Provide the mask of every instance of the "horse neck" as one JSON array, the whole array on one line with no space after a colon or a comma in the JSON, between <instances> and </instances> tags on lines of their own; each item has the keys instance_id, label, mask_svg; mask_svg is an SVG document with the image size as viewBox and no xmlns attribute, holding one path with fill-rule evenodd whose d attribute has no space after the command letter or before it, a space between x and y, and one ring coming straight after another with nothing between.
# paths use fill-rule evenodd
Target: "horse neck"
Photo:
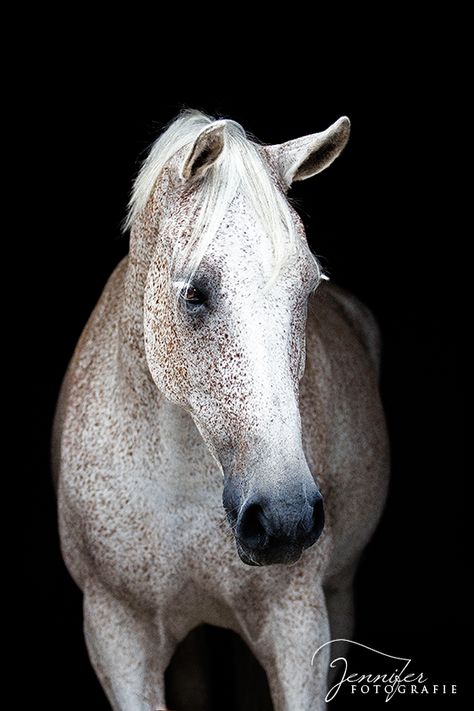
<instances>
[{"instance_id":1,"label":"horse neck","mask_svg":"<svg viewBox=\"0 0 474 711\"><path fill-rule=\"evenodd\" d=\"M146 360L144 338L144 297L146 281L152 258L156 245L156 235L154 206L150 205L131 231L129 253L122 294L122 304L119 328L119 356L123 374L134 390L150 394L152 390L156 393L156 386L152 380Z\"/></svg>"}]
</instances>

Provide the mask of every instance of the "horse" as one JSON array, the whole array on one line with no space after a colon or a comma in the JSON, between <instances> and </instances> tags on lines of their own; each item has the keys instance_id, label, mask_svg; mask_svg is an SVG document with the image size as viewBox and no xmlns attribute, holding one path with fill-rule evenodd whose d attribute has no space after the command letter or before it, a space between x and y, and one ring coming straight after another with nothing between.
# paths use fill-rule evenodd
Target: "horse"
<instances>
[{"instance_id":1,"label":"horse","mask_svg":"<svg viewBox=\"0 0 474 711\"><path fill-rule=\"evenodd\" d=\"M166 708L164 675L179 643L203 622L238 633L265 671L274 711L306 711L325 708L330 645L324 646L311 664L313 653L330 639L350 638L353 622L353 580L357 563L379 520L386 496L389 458L386 426L378 388L381 337L372 313L355 297L330 282L309 247L301 219L287 197L291 183L313 177L332 163L347 144L351 122L343 116L326 130L275 145L259 144L236 122L185 109L153 144L135 179L125 227L130 233L129 253L114 270L80 338L60 391L53 432L53 456L62 554L68 570L83 593L84 633L90 660L114 711L141 711Z\"/></svg>"}]
</instances>

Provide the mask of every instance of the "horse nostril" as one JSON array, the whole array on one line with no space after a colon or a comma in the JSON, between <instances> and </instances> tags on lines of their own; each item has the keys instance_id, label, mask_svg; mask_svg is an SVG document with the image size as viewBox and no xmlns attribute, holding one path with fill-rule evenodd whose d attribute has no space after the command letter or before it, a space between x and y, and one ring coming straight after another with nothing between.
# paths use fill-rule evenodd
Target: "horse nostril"
<instances>
[{"instance_id":1,"label":"horse nostril","mask_svg":"<svg viewBox=\"0 0 474 711\"><path fill-rule=\"evenodd\" d=\"M247 508L242 512L238 526L238 533L240 538L250 547L254 547L261 544L266 537L266 531L264 523L264 513L261 504L254 503L247 506Z\"/></svg>"},{"instance_id":2,"label":"horse nostril","mask_svg":"<svg viewBox=\"0 0 474 711\"><path fill-rule=\"evenodd\" d=\"M300 494L299 500L295 495L275 501L267 497L253 497L244 504L240 511L235 529L235 535L241 545L252 551L264 551L268 554L275 551L292 548L301 550L310 547L319 537L324 527L324 512L322 496L315 485L305 498Z\"/></svg>"},{"instance_id":3,"label":"horse nostril","mask_svg":"<svg viewBox=\"0 0 474 711\"><path fill-rule=\"evenodd\" d=\"M312 524L311 538L313 538L313 543L320 536L323 530L324 526L325 519L324 508L323 500L321 494L318 492L313 505Z\"/></svg>"}]
</instances>

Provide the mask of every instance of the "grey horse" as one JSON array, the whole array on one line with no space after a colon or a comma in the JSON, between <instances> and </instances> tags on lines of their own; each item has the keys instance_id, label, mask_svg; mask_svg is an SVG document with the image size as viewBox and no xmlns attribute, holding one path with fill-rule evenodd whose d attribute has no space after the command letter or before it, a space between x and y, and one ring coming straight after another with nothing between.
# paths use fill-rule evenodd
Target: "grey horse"
<instances>
[{"instance_id":1,"label":"grey horse","mask_svg":"<svg viewBox=\"0 0 474 711\"><path fill-rule=\"evenodd\" d=\"M378 391L379 333L371 313L357 299L328 282L308 246L301 221L286 197L291 183L318 174L338 156L349 138L349 121L344 116L325 131L268 147L249 140L239 124L186 110L156 140L135 181L127 224L131 231L129 255L115 269L81 337L64 381L56 414L53 446L62 551L67 567L84 594L84 629L90 660L115 711L141 711L166 708L164 673L179 642L203 622L238 632L265 670L275 711L312 711L325 708L329 651L327 645L311 666L313 652L331 638L349 638L352 630L352 583L357 562L377 523L386 497L389 458L385 422Z\"/></svg>"}]
</instances>

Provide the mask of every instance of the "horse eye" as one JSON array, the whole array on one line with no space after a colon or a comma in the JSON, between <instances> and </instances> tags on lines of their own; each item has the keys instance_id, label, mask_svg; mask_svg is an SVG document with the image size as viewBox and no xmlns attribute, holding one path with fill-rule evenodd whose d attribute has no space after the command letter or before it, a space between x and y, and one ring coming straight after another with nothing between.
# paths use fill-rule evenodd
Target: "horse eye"
<instances>
[{"instance_id":1,"label":"horse eye","mask_svg":"<svg viewBox=\"0 0 474 711\"><path fill-rule=\"evenodd\" d=\"M195 287L191 286L186 286L181 292L181 297L185 303L194 306L202 305L205 301L205 295Z\"/></svg>"}]
</instances>

